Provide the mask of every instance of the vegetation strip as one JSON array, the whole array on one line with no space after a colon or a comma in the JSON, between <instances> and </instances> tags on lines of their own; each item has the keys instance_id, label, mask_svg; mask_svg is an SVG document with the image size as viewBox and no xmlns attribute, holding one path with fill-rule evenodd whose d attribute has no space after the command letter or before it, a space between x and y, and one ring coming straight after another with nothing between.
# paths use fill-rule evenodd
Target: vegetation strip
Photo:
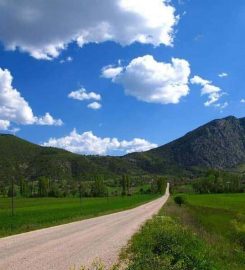
<instances>
[{"instance_id":1,"label":"vegetation strip","mask_svg":"<svg viewBox=\"0 0 245 270\"><path fill-rule=\"evenodd\" d=\"M129 244L122 253L122 263L127 265L126 270L150 270L154 269L175 270L240 270L244 269L245 262L244 243L244 235L245 231L241 229L244 221L236 222L231 218L230 213L239 213L240 218L245 209L244 204L245 197L241 194L231 194L227 196L223 194L217 195L186 195L180 204L178 198L175 204L171 198L157 216L147 222L136 235L134 235ZM217 218L213 220L213 216L207 209L214 212L217 205ZM231 225L230 231L223 230L222 226L226 226ZM233 204L241 206L234 211ZM175 197L181 197L184 195L179 195ZM221 209L223 204L225 209ZM223 225L220 221L224 222Z\"/></svg>"}]
</instances>

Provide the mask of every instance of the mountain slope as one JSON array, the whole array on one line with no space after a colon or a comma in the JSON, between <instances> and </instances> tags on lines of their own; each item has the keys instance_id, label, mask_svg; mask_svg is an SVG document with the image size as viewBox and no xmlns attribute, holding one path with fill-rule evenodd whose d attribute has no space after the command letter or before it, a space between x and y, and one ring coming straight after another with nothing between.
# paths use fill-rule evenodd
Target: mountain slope
<instances>
[{"instance_id":1,"label":"mountain slope","mask_svg":"<svg viewBox=\"0 0 245 270\"><path fill-rule=\"evenodd\" d=\"M137 162L138 166L151 168L152 171L157 171L161 172L166 171L171 171L177 169L189 169L197 167L206 168L215 168L224 169L233 167L245 162L245 118L238 119L232 116L226 118L212 121L188 133L179 139L160 147L151 150L144 153L134 153L127 156L136 162Z\"/></svg>"},{"instance_id":2,"label":"mountain slope","mask_svg":"<svg viewBox=\"0 0 245 270\"><path fill-rule=\"evenodd\" d=\"M2 134L0 137L0 174L1 178L7 178L14 173L16 175L22 175L30 179L45 175L53 178L54 179L71 179L74 177L78 178L82 176L86 176L93 174L97 171L103 172L103 170L86 156L77 155L61 149L42 147L28 142L12 135L6 135Z\"/></svg>"},{"instance_id":3,"label":"mountain slope","mask_svg":"<svg viewBox=\"0 0 245 270\"><path fill-rule=\"evenodd\" d=\"M34 179L40 176L47 176L54 180L64 180L68 181L73 179L80 180L91 180L94 175L103 174L108 178L125 173L131 173L140 174L141 170L120 157L109 157L89 156L79 155L60 149L36 145L12 135L6 134L0 134L0 181L7 182L12 175L16 175L16 177L23 176L28 179Z\"/></svg>"},{"instance_id":4,"label":"mountain slope","mask_svg":"<svg viewBox=\"0 0 245 270\"><path fill-rule=\"evenodd\" d=\"M189 175L196 170L210 168L226 169L238 166L240 164L245 164L245 118L238 119L232 116L226 118L212 121L188 133L184 136L172 142L146 152L134 153L121 157L113 157L87 156L75 154L60 149L40 146L33 144L12 135L0 135L0 180L8 181L10 176L14 174L18 176L22 175L28 179L34 179L40 176L47 176L54 180L91 180L92 177L98 174L103 174L107 178L113 178L125 173L134 175L151 174Z\"/></svg>"}]
</instances>

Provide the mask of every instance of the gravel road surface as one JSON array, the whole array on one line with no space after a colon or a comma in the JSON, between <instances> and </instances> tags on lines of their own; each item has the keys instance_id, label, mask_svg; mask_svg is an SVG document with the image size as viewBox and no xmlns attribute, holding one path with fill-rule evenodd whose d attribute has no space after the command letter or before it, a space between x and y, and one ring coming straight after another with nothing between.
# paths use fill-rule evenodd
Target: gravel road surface
<instances>
[{"instance_id":1,"label":"gravel road surface","mask_svg":"<svg viewBox=\"0 0 245 270\"><path fill-rule=\"evenodd\" d=\"M0 239L0 270L67 270L74 265L78 266L83 265L88 265L97 257L101 258L107 265L113 264L116 260L121 248L126 245L128 241L144 222L158 212L163 205L167 200L169 196L169 187L167 187L166 194L162 197L153 201L132 209L112 214L89 219L58 226L48 228L21 234Z\"/></svg>"}]
</instances>

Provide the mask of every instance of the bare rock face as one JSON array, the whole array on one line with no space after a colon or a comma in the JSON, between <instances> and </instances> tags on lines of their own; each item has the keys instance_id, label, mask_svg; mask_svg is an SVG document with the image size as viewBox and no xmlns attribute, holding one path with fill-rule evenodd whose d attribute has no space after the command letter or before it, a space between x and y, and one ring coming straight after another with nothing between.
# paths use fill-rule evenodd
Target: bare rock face
<instances>
[{"instance_id":1,"label":"bare rock face","mask_svg":"<svg viewBox=\"0 0 245 270\"><path fill-rule=\"evenodd\" d=\"M185 136L176 143L172 143L170 147L174 153L174 159L179 165L188 166L200 166L225 169L223 168L229 168L237 165L245 161L245 122L234 117L229 117L224 119L213 121L206 125L201 127Z\"/></svg>"},{"instance_id":2,"label":"bare rock face","mask_svg":"<svg viewBox=\"0 0 245 270\"><path fill-rule=\"evenodd\" d=\"M188 133L184 136L172 142L167 144L143 153L134 153L127 156L128 159L132 160L140 167L147 171L157 173L173 173L179 170L189 170L192 168L209 168L226 169L234 167L245 162L245 118L238 119L230 115L229 117L212 121Z\"/></svg>"}]
</instances>

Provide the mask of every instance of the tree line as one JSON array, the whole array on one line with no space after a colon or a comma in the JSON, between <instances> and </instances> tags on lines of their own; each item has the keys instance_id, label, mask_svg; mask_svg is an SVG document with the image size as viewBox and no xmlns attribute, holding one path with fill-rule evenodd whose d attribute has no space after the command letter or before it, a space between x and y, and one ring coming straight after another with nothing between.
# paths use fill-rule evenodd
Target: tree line
<instances>
[{"instance_id":1,"label":"tree line","mask_svg":"<svg viewBox=\"0 0 245 270\"><path fill-rule=\"evenodd\" d=\"M205 175L201 177L194 181L193 181L192 185L195 192L200 193L233 193L244 192L243 177L240 175L233 173L226 172L215 170L209 170Z\"/></svg>"},{"instance_id":2,"label":"tree line","mask_svg":"<svg viewBox=\"0 0 245 270\"><path fill-rule=\"evenodd\" d=\"M56 181L44 176L36 178L38 179L27 180L23 177L13 180L13 184L6 185L5 183L0 181L0 196L7 197L17 196L26 197L95 197L105 197L111 195L117 195L128 196L132 195L133 186L134 187L140 184L136 181L132 181L132 178L128 175L123 174L118 182L118 180L113 181L113 183L108 183L102 175L95 175L93 178L92 176L90 181ZM150 180L150 184L148 189L144 190L140 190L140 193L158 193L162 194L165 192L166 186L167 181L165 177L157 177L157 178ZM109 192L110 188L115 189L117 190L113 192Z\"/></svg>"}]
</instances>

